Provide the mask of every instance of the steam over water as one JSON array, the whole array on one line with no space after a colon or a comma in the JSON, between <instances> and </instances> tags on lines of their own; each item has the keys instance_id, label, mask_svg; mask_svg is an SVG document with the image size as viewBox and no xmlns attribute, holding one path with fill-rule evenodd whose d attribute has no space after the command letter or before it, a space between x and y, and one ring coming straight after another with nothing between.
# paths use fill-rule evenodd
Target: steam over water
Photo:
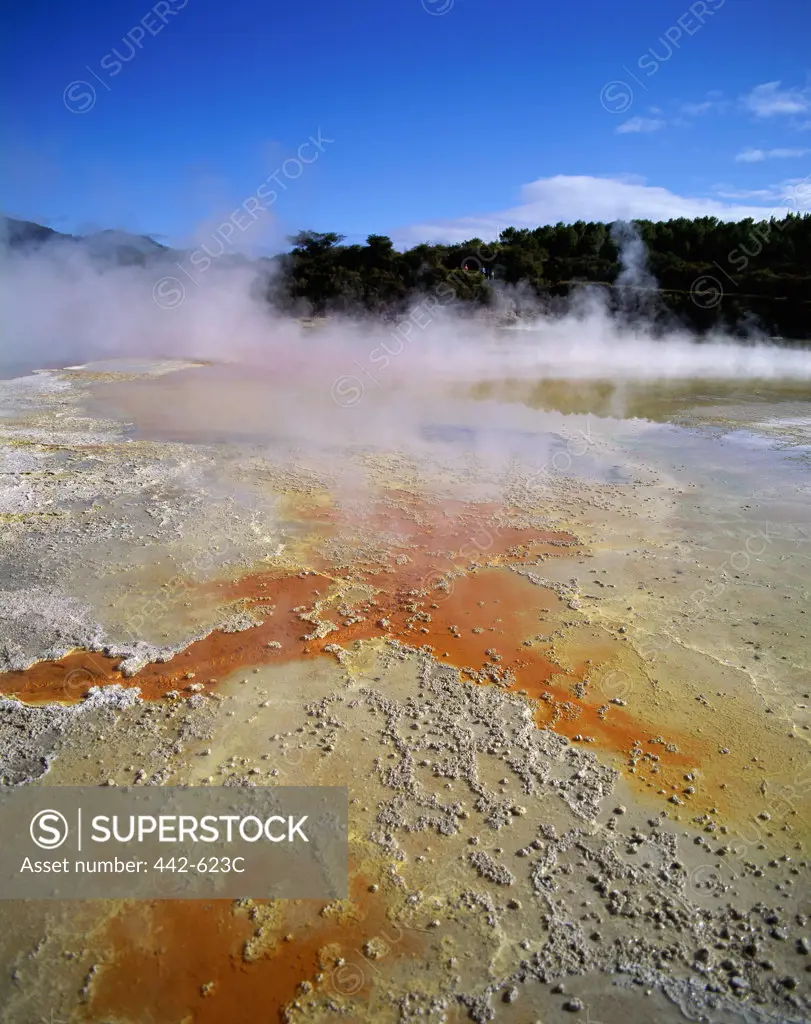
<instances>
[{"instance_id":1,"label":"steam over water","mask_svg":"<svg viewBox=\"0 0 811 1024\"><path fill-rule=\"evenodd\" d=\"M5 317L0 349L0 373L8 377L24 368L54 367L108 358L133 357L179 358L246 363L267 367L288 379L327 382L326 401L336 380L338 403L352 404L353 388L393 387L401 380L500 378L518 375L615 379L756 378L811 380L811 352L778 348L754 332L746 346L718 334L699 342L685 330L674 327L654 335L643 319L655 306L655 281L648 272L643 244L631 225L617 224L613 235L621 246L620 313L610 316L598 294L575 291L566 314L553 317L540 312L518 332L500 329L494 316L464 316L461 302L416 296L400 323L333 317L314 330L275 312L266 301L267 277L252 267L213 264L196 285L169 262L146 267L100 265L79 247L52 241L33 251L3 250L0 299ZM510 307L510 291L507 287L497 296L497 308Z\"/></svg>"}]
</instances>

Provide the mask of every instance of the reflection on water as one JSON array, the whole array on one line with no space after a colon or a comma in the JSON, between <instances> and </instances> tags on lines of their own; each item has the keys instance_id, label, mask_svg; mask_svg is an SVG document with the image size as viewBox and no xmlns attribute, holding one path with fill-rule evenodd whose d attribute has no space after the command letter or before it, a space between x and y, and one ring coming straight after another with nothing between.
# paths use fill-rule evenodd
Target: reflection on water
<instances>
[{"instance_id":1,"label":"reflection on water","mask_svg":"<svg viewBox=\"0 0 811 1024\"><path fill-rule=\"evenodd\" d=\"M787 379L779 380L668 379L639 381L540 379L507 379L481 382L469 390L473 398L523 403L531 408L629 419L640 418L661 422L685 422L705 416L715 407L734 418L736 406L756 406L761 416L777 410L787 403L798 403L805 406L807 416L811 413L811 384L806 380Z\"/></svg>"}]
</instances>

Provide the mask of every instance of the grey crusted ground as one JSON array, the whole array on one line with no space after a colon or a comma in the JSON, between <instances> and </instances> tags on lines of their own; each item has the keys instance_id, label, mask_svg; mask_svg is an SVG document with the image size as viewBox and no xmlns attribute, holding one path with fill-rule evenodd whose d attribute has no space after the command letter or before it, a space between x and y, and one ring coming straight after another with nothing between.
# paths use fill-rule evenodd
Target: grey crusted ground
<instances>
[{"instance_id":1,"label":"grey crusted ground","mask_svg":"<svg viewBox=\"0 0 811 1024\"><path fill-rule=\"evenodd\" d=\"M461 1012L476 1021L627 1021L796 1022L807 1020L808 924L802 896L809 868L789 823L753 822L743 848L714 814L691 819L684 808L639 803L611 769L588 751L534 725L530 703L492 686L472 686L421 654L395 644L336 653L341 664L318 663L240 673L222 686L222 698L187 693L149 705L118 689L95 691L78 707L31 708L0 700L0 781L33 785L194 783L210 785L349 784L355 851L390 910L386 936L370 931L360 951L349 947L317 978L303 977L301 995L285 1012L288 1021L448 1021ZM230 459L226 449L132 441L120 427L81 417L81 390L50 390L41 403L29 385L18 396L21 417L35 412L38 423L9 426L0 486L1 667L18 668L77 646L127 655L132 672L147 660L161 659L219 622L213 617L180 627L177 616L188 596L178 579L206 577L279 552L274 506L257 498L256 481L277 472L260 455ZM5 905L0 1003L10 1024L48 1019L47 1010L72 1021L94 1021L93 992L116 967L103 930L108 909ZM607 490L565 484L560 490L571 511L586 492L605 520L620 514L639 531L640 510L609 499ZM245 960L252 970L275 933L259 917ZM372 996L356 999L341 981L347 962L369 979ZM718 609L702 618L712 627L738 594L730 571ZM415 957L398 959L397 929L423 943ZM584 599L596 617L612 595L603 583ZM159 993L143 992L144 1006L161 1023ZM144 634L157 620L172 620L171 637ZM211 535L228 540L224 548L207 546ZM658 604L661 594L636 596ZM568 595L568 582L550 582ZM239 481L239 501L228 491Z\"/></svg>"}]
</instances>

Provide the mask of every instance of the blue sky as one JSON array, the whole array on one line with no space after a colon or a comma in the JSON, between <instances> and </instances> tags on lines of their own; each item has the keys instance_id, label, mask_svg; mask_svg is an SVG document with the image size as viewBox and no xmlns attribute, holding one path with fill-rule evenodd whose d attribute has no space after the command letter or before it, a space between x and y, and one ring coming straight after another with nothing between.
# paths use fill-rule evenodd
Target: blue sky
<instances>
[{"instance_id":1,"label":"blue sky","mask_svg":"<svg viewBox=\"0 0 811 1024\"><path fill-rule=\"evenodd\" d=\"M141 232L178 244L195 239L265 186L265 207L238 247L278 247L289 232L302 228L339 231L355 241L372 232L389 233L400 242L492 234L505 224L631 216L770 213L790 196L811 207L811 4L806 0L625 0L574 0L556 5L529 0L321 0L281 3L256 0L163 0L157 3L91 0L78 5L33 0L10 6L2 45L3 149L0 177L3 211L73 232L111 226ZM323 142L300 150L312 135Z\"/></svg>"}]
</instances>

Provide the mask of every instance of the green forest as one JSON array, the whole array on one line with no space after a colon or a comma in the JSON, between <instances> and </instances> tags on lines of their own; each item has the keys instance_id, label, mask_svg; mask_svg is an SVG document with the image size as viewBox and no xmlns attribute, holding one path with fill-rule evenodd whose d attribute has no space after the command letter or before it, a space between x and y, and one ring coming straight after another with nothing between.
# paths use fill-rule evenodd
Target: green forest
<instances>
[{"instance_id":1,"label":"green forest","mask_svg":"<svg viewBox=\"0 0 811 1024\"><path fill-rule=\"evenodd\" d=\"M791 214L780 220L725 222L712 217L633 222L646 252L639 248L650 277L628 281L623 273L617 229L606 223L584 222L504 230L494 243L475 238L456 244L420 244L401 253L385 235L369 235L365 244L345 244L341 234L304 231L291 238L292 250L273 259L281 272L273 276L269 297L277 305L291 312L319 315L363 310L395 316L426 295L434 294L442 307L456 304L455 312L490 307L497 312L514 309L513 316L543 308L551 312L563 308L572 290L588 284L603 291L608 308L670 326L677 321L701 332L720 327L741 335L757 330L789 340L811 340L811 215Z\"/></svg>"},{"instance_id":2,"label":"green forest","mask_svg":"<svg viewBox=\"0 0 811 1024\"><path fill-rule=\"evenodd\" d=\"M811 214L791 214L779 220L724 222L712 217L663 221L637 220L632 225L589 222L505 229L495 242L474 238L455 244L421 244L400 252L387 236L372 234L361 244L346 244L341 234L303 231L292 237L290 251L257 261L265 271L261 293L284 312L299 316L370 313L396 319L422 302L431 307L453 308L454 315L490 310L497 318L564 312L583 289L598 289L607 308L629 320L640 318L663 330L681 324L703 334L716 328L744 338L758 332L790 344L811 342ZM182 263L188 254L165 246L149 237L109 230L86 236L65 235L35 223L4 218L0 239L13 249L34 250L47 245L80 246L99 267L112 263L156 268ZM251 262L219 241L222 264ZM640 273L629 280L623 265L632 253Z\"/></svg>"}]
</instances>

